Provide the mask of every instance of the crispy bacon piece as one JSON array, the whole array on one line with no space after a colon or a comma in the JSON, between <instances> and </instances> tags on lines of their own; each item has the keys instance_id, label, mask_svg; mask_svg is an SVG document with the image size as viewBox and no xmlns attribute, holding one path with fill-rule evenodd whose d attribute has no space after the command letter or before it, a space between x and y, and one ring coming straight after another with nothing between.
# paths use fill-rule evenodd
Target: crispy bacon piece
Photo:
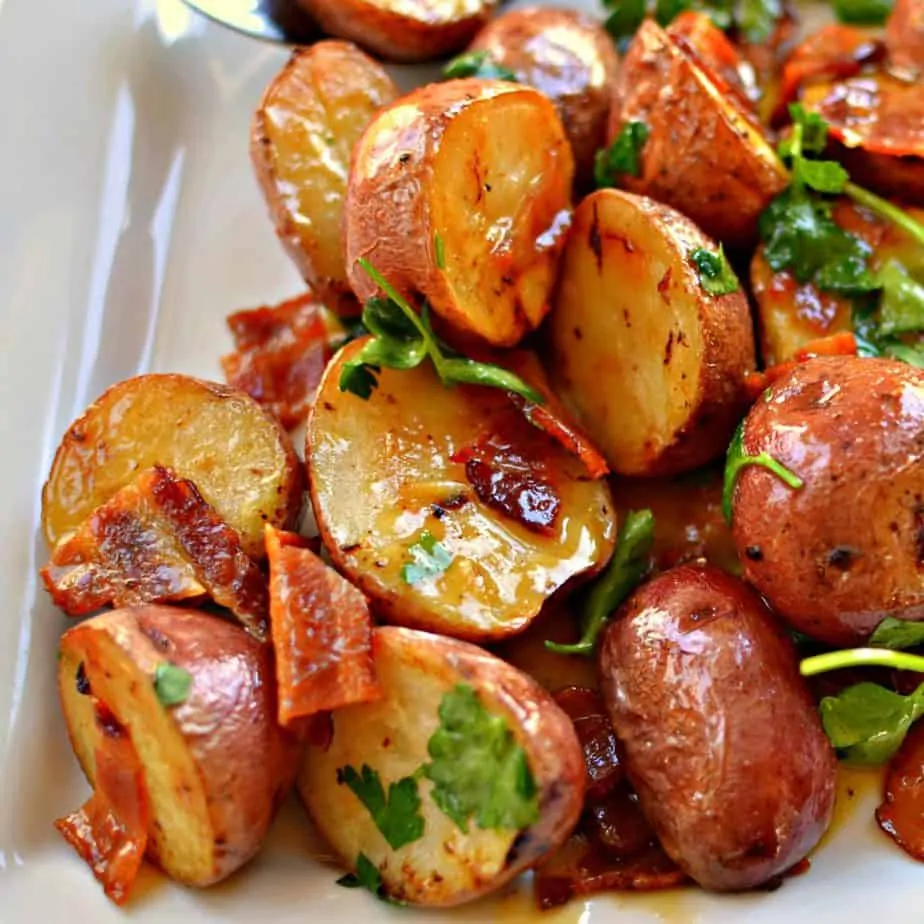
<instances>
[{"instance_id":1,"label":"crispy bacon piece","mask_svg":"<svg viewBox=\"0 0 924 924\"><path fill-rule=\"evenodd\" d=\"M796 351L792 360L788 360L774 365L764 370L748 373L745 379L745 386L752 401L756 400L769 386L793 370L798 364L819 356L850 355L856 356L858 349L855 335L849 331L842 331L810 342Z\"/></svg>"},{"instance_id":2,"label":"crispy bacon piece","mask_svg":"<svg viewBox=\"0 0 924 924\"><path fill-rule=\"evenodd\" d=\"M825 26L810 35L801 42L785 62L781 77L778 116L785 116L785 106L797 99L803 85L822 80L828 82L846 79L860 74L866 66L880 62L885 55L885 46L882 40L853 27L834 23Z\"/></svg>"},{"instance_id":3,"label":"crispy bacon piece","mask_svg":"<svg viewBox=\"0 0 924 924\"><path fill-rule=\"evenodd\" d=\"M111 900L120 905L126 903L147 849L150 810L141 762L128 734L105 707L97 703L97 724L101 732L95 752L95 790L89 800L77 811L56 821L54 826L89 866Z\"/></svg>"},{"instance_id":4,"label":"crispy bacon piece","mask_svg":"<svg viewBox=\"0 0 924 924\"><path fill-rule=\"evenodd\" d=\"M876 810L876 818L881 828L908 854L918 860L924 860L924 725L919 724L913 727L889 766L885 782L883 803Z\"/></svg>"},{"instance_id":5,"label":"crispy bacon piece","mask_svg":"<svg viewBox=\"0 0 924 924\"><path fill-rule=\"evenodd\" d=\"M240 311L229 316L226 321L235 341L235 352L224 356L221 361L228 383L245 391L279 419L284 427L291 429L304 421L326 365L332 354L331 333L325 309L313 293L309 292L275 306L263 306L255 309Z\"/></svg>"},{"instance_id":6,"label":"crispy bacon piece","mask_svg":"<svg viewBox=\"0 0 924 924\"><path fill-rule=\"evenodd\" d=\"M368 702L379 698L382 694L375 675L372 648L372 619L364 595L308 549L308 541L295 534L281 531L267 524L265 534L270 570L270 617L278 686L278 720L284 727L305 717L355 703ZM324 720L311 726L310 734L323 734Z\"/></svg>"},{"instance_id":7,"label":"crispy bacon piece","mask_svg":"<svg viewBox=\"0 0 924 924\"><path fill-rule=\"evenodd\" d=\"M560 509L561 501L555 488L549 480L546 465L540 460L528 459L499 435L483 435L473 446L459 450L451 457L451 461L465 465L466 477L482 502L520 523L528 529L538 533L550 534Z\"/></svg>"},{"instance_id":8,"label":"crispy bacon piece","mask_svg":"<svg viewBox=\"0 0 924 924\"><path fill-rule=\"evenodd\" d=\"M146 471L94 512L75 535L58 544L49 563L40 573L55 603L71 616L81 616L107 605L122 606L170 602L205 596L230 609L251 633L262 640L267 636L268 602L265 574L242 549L240 538L205 501L191 481L178 478L171 470L159 466Z\"/></svg>"}]
</instances>

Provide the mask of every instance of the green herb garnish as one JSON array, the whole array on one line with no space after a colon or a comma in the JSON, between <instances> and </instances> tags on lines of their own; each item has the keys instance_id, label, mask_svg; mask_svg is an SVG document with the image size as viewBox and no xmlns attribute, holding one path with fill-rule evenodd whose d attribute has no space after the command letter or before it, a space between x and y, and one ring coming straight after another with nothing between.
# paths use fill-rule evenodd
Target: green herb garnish
<instances>
[{"instance_id":1,"label":"green herb garnish","mask_svg":"<svg viewBox=\"0 0 924 924\"><path fill-rule=\"evenodd\" d=\"M886 617L876 628L870 637L868 644L872 647L894 650L903 650L924 645L924 622L915 622L897 619L893 617Z\"/></svg>"},{"instance_id":2,"label":"green herb garnish","mask_svg":"<svg viewBox=\"0 0 924 924\"><path fill-rule=\"evenodd\" d=\"M466 834L471 820L481 829L522 830L539 819L538 791L524 750L516 741L506 719L487 712L472 686L460 684L443 697L439 709L440 726L429 740L428 749L431 760L423 769L423 774L434 783L431 796L440 809Z\"/></svg>"},{"instance_id":3,"label":"green herb garnish","mask_svg":"<svg viewBox=\"0 0 924 924\"><path fill-rule=\"evenodd\" d=\"M363 765L359 774L351 765L338 769L338 779L347 785L368 810L379 830L392 849L397 849L422 837L424 830L424 820L420 812L421 803L416 780L412 777L405 777L390 785L386 796L379 774L367 765Z\"/></svg>"},{"instance_id":4,"label":"green herb garnish","mask_svg":"<svg viewBox=\"0 0 924 924\"><path fill-rule=\"evenodd\" d=\"M475 77L485 79L496 79L516 82L517 78L515 73L508 68L497 64L491 57L487 50L481 50L464 53L451 60L443 69L443 76L448 79L455 79Z\"/></svg>"},{"instance_id":5,"label":"green herb garnish","mask_svg":"<svg viewBox=\"0 0 924 924\"><path fill-rule=\"evenodd\" d=\"M639 176L641 169L640 154L650 134L648 127L641 121L633 121L625 124L617 137L609 147L597 151L595 161L595 180L598 188L615 186L620 175Z\"/></svg>"},{"instance_id":6,"label":"green herb garnish","mask_svg":"<svg viewBox=\"0 0 924 924\"><path fill-rule=\"evenodd\" d=\"M414 368L429 357L443 385L472 384L513 392L536 404L545 404L544 396L513 373L497 365L479 362L454 354L436 337L430 325L428 307L425 302L419 315L367 260L361 259L357 262L385 294L386 298L373 298L366 302L363 313L363 323L373 336L362 348L356 357L343 365L339 382L340 390L349 392L367 400L378 385L377 376L382 367L405 370Z\"/></svg>"},{"instance_id":7,"label":"green herb garnish","mask_svg":"<svg viewBox=\"0 0 924 924\"><path fill-rule=\"evenodd\" d=\"M191 690L193 679L191 674L186 670L168 662L161 662L156 666L153 679L155 693L160 703L166 708L184 703L187 699Z\"/></svg>"},{"instance_id":8,"label":"green herb garnish","mask_svg":"<svg viewBox=\"0 0 924 924\"><path fill-rule=\"evenodd\" d=\"M445 248L443 238L439 233L434 233L434 257L437 268L441 270L445 268Z\"/></svg>"},{"instance_id":9,"label":"green herb garnish","mask_svg":"<svg viewBox=\"0 0 924 924\"><path fill-rule=\"evenodd\" d=\"M448 569L454 559L452 555L428 530L423 530L415 541L408 549L411 561L403 565L401 573L402 578L407 584L412 585L437 577Z\"/></svg>"},{"instance_id":10,"label":"green herb garnish","mask_svg":"<svg viewBox=\"0 0 924 924\"><path fill-rule=\"evenodd\" d=\"M832 4L835 14L839 21L856 25L866 25L871 26L884 24L892 10L894 4L893 0L833 0Z\"/></svg>"},{"instance_id":11,"label":"green herb garnish","mask_svg":"<svg viewBox=\"0 0 924 924\"><path fill-rule=\"evenodd\" d=\"M733 496L739 474L745 467L757 465L766 469L775 475L792 489L799 490L804 486L803 480L765 452L754 455L745 454L743 443L743 433L744 421L742 421L736 430L728 449L724 473L722 503L723 514L727 523L731 524L733 513Z\"/></svg>"},{"instance_id":12,"label":"green herb garnish","mask_svg":"<svg viewBox=\"0 0 924 924\"><path fill-rule=\"evenodd\" d=\"M710 295L719 296L738 291L740 286L737 276L725 256L723 246L719 245L718 252L713 252L699 247L691 253L691 259L698 271L701 287Z\"/></svg>"},{"instance_id":13,"label":"green herb garnish","mask_svg":"<svg viewBox=\"0 0 924 924\"><path fill-rule=\"evenodd\" d=\"M738 31L747 42L755 44L764 43L770 39L783 13L782 3L778 0L740 0L736 12L736 23Z\"/></svg>"},{"instance_id":14,"label":"green herb garnish","mask_svg":"<svg viewBox=\"0 0 924 924\"><path fill-rule=\"evenodd\" d=\"M647 11L647 0L604 0L604 5L607 11L607 16L603 25L613 38L620 41L630 38L637 30L645 18Z\"/></svg>"},{"instance_id":15,"label":"green herb garnish","mask_svg":"<svg viewBox=\"0 0 924 924\"><path fill-rule=\"evenodd\" d=\"M365 888L381 901L394 905L402 906L406 904L385 894L383 881L379 870L365 854L361 852L357 858L356 867L356 873L350 873L336 880L337 885L346 888Z\"/></svg>"},{"instance_id":16,"label":"green herb garnish","mask_svg":"<svg viewBox=\"0 0 924 924\"><path fill-rule=\"evenodd\" d=\"M599 637L609 618L651 568L650 556L653 545L655 520L650 509L629 512L620 528L615 552L605 572L592 586L584 604L581 619L581 639L575 644L561 644L546 640L545 648L556 653L590 656L594 653Z\"/></svg>"}]
</instances>

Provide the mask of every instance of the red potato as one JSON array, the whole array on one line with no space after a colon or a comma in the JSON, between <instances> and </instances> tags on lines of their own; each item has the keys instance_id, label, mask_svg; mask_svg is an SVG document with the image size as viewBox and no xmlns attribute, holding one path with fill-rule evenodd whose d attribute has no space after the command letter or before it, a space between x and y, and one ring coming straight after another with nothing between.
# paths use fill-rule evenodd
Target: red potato
<instances>
[{"instance_id":1,"label":"red potato","mask_svg":"<svg viewBox=\"0 0 924 924\"><path fill-rule=\"evenodd\" d=\"M707 889L722 891L750 889L772 880L803 859L818 842L830 823L835 799L836 761L800 672L794 647L761 599L746 585L710 566L682 566L661 574L637 590L615 617L602 639L599 663L602 693L624 754L628 777L667 854L692 878Z\"/></svg>"},{"instance_id":2,"label":"red potato","mask_svg":"<svg viewBox=\"0 0 924 924\"><path fill-rule=\"evenodd\" d=\"M548 311L570 211L574 161L564 128L552 102L537 90L508 82L465 79L421 87L379 113L355 148L347 195L344 231L347 267L351 286L362 302L379 293L379 287L358 262L365 258L402 296L425 296L432 310L458 337L476 339L498 346L511 346L538 326Z\"/></svg>"},{"instance_id":3,"label":"red potato","mask_svg":"<svg viewBox=\"0 0 924 924\"><path fill-rule=\"evenodd\" d=\"M802 489L793 489L764 467L752 465L740 470L733 495L733 533L746 578L762 594L780 617L802 632L834 646L861 645L884 617L924 620L924 371L898 361L841 356L812 358L775 383L767 399L756 402L745 420L741 442L746 455L767 454L804 481Z\"/></svg>"},{"instance_id":4,"label":"red potato","mask_svg":"<svg viewBox=\"0 0 924 924\"><path fill-rule=\"evenodd\" d=\"M327 33L354 41L383 58L394 61L411 62L440 58L464 47L489 18L499 0L297 0L318 22Z\"/></svg>"},{"instance_id":5,"label":"red potato","mask_svg":"<svg viewBox=\"0 0 924 924\"><path fill-rule=\"evenodd\" d=\"M234 625L213 616L177 608L151 606L107 612L71 629L61 638L58 671L59 696L72 746L88 780L98 789L96 757L109 725L129 736L142 766L151 819L146 855L172 878L189 885L206 886L224 879L251 859L258 852L274 814L294 781L297 751L296 741L276 725L276 695L271 652ZM188 692L167 706L158 691L158 678L166 666L191 680ZM97 703L109 718L99 723Z\"/></svg>"},{"instance_id":6,"label":"red potato","mask_svg":"<svg viewBox=\"0 0 924 924\"><path fill-rule=\"evenodd\" d=\"M513 72L519 82L532 86L544 93L556 104L574 153L576 177L579 187L592 183L595 153L604 145L610 105L610 87L618 71L619 61L612 39L597 21L575 10L530 7L512 11L496 18L479 32L471 46L471 51L487 51L490 61Z\"/></svg>"}]
</instances>

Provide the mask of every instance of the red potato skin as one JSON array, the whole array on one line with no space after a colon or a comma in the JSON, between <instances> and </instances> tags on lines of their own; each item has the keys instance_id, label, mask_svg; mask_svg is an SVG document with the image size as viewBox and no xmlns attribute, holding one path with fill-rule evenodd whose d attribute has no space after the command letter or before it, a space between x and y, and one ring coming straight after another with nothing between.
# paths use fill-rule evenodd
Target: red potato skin
<instances>
[{"instance_id":1,"label":"red potato skin","mask_svg":"<svg viewBox=\"0 0 924 924\"><path fill-rule=\"evenodd\" d=\"M552 8L529 7L507 13L495 19L479 32L471 46L472 51L487 51L492 62L513 71L519 82L532 86L546 94L555 104L566 130L575 158L576 183L580 189L592 184L595 153L604 145L610 106L610 87L618 72L619 60L612 39L599 23L578 11Z\"/></svg>"},{"instance_id":2,"label":"red potato skin","mask_svg":"<svg viewBox=\"0 0 924 924\"><path fill-rule=\"evenodd\" d=\"M804 633L834 646L862 644L880 621L887 616L916 621L924 617L924 371L897 361L841 356L810 359L773 385L770 400L757 401L745 421L742 444L748 456L766 452L805 481L802 490L792 490L763 467L750 466L739 472L733 502L733 538L744 567L744 576L767 600L779 616Z\"/></svg>"},{"instance_id":3,"label":"red potato skin","mask_svg":"<svg viewBox=\"0 0 924 924\"><path fill-rule=\"evenodd\" d=\"M615 730L624 750L627 774L667 854L692 878L709 890L736 891L757 887L786 872L815 846L830 823L835 799L836 761L808 691L800 677L794 647L763 602L749 587L711 566L684 565L660 575L636 591L606 631L600 650L601 689Z\"/></svg>"},{"instance_id":4,"label":"red potato skin","mask_svg":"<svg viewBox=\"0 0 924 924\"><path fill-rule=\"evenodd\" d=\"M296 0L300 5L314 17L325 32L355 42L384 59L397 62L417 62L440 58L463 48L488 20L498 0L469 0L461 14L447 20L438 0L417 0L418 14L412 15L387 9L369 0Z\"/></svg>"}]
</instances>

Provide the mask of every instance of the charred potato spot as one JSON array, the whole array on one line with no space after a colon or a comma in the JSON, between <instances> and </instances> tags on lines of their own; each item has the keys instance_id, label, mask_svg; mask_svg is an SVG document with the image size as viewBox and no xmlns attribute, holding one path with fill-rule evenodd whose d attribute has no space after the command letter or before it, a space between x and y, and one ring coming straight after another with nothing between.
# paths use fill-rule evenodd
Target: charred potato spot
<instances>
[{"instance_id":1,"label":"charred potato spot","mask_svg":"<svg viewBox=\"0 0 924 924\"><path fill-rule=\"evenodd\" d=\"M924 575L920 553L921 462L924 457L924 373L905 363L844 356L812 359L774 384L771 400L756 403L745 421L743 448L751 455L764 451L804 479L804 488L794 492L765 470L753 466L741 472L734 497L734 539L739 551L745 549L745 577L764 595L780 616L804 633L834 645L861 644L885 616L914 620L924 619ZM746 551L757 546L764 552L757 560Z\"/></svg>"},{"instance_id":2,"label":"charred potato spot","mask_svg":"<svg viewBox=\"0 0 924 924\"><path fill-rule=\"evenodd\" d=\"M333 715L334 735L327 751L309 746L299 775L298 790L316 824L347 865L352 867L362 851L380 872L388 895L416 904L446 906L459 904L500 887L565 839L578 818L583 801L584 758L569 719L533 680L494 656L471 645L417 631L387 627L375 632L376 668L385 695L381 701L337 710ZM396 850L391 850L365 808L337 778L337 767L369 765L378 771L384 785L415 774L428 760L427 743L438 726L438 709L444 695L464 680L478 690L485 709L506 719L518 743L526 752L543 808L537 823L524 830L484 829L471 822L465 834L440 810L429 794L433 785L424 778L418 783L424 827L422 837Z\"/></svg>"},{"instance_id":3,"label":"charred potato spot","mask_svg":"<svg viewBox=\"0 0 924 924\"><path fill-rule=\"evenodd\" d=\"M548 324L552 374L562 393L616 472L627 475L668 474L695 467L721 454L744 403L743 376L754 364L753 336L747 303L741 291L718 297L705 294L689 256L697 247L714 250L718 247L680 214L651 200L614 190L601 190L585 199L576 212L566 248L555 308ZM575 326L583 332L580 340L572 336Z\"/></svg>"},{"instance_id":4,"label":"charred potato spot","mask_svg":"<svg viewBox=\"0 0 924 924\"><path fill-rule=\"evenodd\" d=\"M337 390L340 370L363 346L362 340L347 346L329 366L309 422L306 444L312 500L324 543L336 565L372 599L387 620L475 640L504 637L524 630L550 595L573 578L595 572L609 559L614 542L614 520L609 490L603 482L587 480L583 464L526 421L501 391L468 386L445 389L427 364L410 371L382 370L378 388L367 402ZM525 459L544 468L561 502L560 510L548 534L537 532L479 498L469 483L465 464L451 459L491 435L500 435ZM409 584L402 575L411 547L426 529L452 557L447 569L429 579Z\"/></svg>"}]
</instances>

